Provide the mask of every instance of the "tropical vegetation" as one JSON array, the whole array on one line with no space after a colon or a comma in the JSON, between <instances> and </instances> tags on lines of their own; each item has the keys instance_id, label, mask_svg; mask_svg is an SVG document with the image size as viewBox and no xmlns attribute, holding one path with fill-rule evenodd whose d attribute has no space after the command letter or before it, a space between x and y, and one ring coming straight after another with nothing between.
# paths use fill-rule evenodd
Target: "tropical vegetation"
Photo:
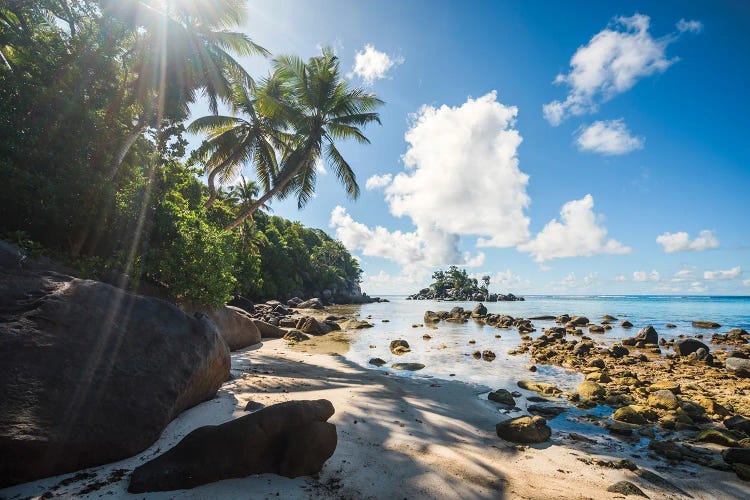
<instances>
[{"instance_id":1,"label":"tropical vegetation","mask_svg":"<svg viewBox=\"0 0 750 500\"><path fill-rule=\"evenodd\" d=\"M237 294L258 299L344 288L360 281L360 267L344 247L323 232L268 214L270 201L294 195L301 209L314 195L318 165L325 161L352 199L360 193L355 173L337 147L345 139L368 143L362 127L380 120L375 110L381 103L374 95L349 85L340 74L338 58L328 48L306 62L293 55L273 58L270 75L257 79L247 73L238 58L270 54L238 29L244 21L245 1L233 0L7 0L0 5L0 219L0 235L36 252L44 251L88 276L104 279L115 275L122 286L155 288L171 299L217 306ZM203 100L212 114L189 123L191 107ZM194 151L188 151L188 133L206 134L204 143Z\"/></svg>"}]
</instances>

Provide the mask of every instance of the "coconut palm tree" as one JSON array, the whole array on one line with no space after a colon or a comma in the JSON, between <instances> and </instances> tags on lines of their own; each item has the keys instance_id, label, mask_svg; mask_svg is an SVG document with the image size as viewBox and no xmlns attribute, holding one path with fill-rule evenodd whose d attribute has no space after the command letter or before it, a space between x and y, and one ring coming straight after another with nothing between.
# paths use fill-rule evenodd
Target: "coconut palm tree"
<instances>
[{"instance_id":1,"label":"coconut palm tree","mask_svg":"<svg viewBox=\"0 0 750 500\"><path fill-rule=\"evenodd\" d=\"M384 102L360 88L352 88L341 76L338 59L330 48L324 48L321 56L312 57L306 62L295 56L281 56L274 60L272 74L265 86L266 90L260 98L259 109L270 119L283 121L286 125L285 147L277 170L270 176L271 186L257 201L243 211L226 229L231 231L267 202L276 196L283 198L293 193L297 198L299 208L303 207L314 194L318 162L325 161L344 186L349 197L356 200L360 192L354 172L337 148L336 140L353 139L361 143L370 143L360 128L372 122L380 123L379 115L374 110Z\"/></svg>"},{"instance_id":2,"label":"coconut palm tree","mask_svg":"<svg viewBox=\"0 0 750 500\"><path fill-rule=\"evenodd\" d=\"M259 88L251 89L243 85L236 84L231 104L234 116L211 115L197 119L187 129L193 133L209 133L208 137L197 151L198 157L202 159L208 178L209 197L204 206L209 208L216 200L216 177L223 184L235 178L245 164L252 163L255 167L256 176L265 191L271 190L271 179L279 172L276 153L285 149L290 136L281 129L285 126L279 118L270 117L259 112L257 94L263 95L271 91L267 86L273 82L264 81Z\"/></svg>"},{"instance_id":3,"label":"coconut palm tree","mask_svg":"<svg viewBox=\"0 0 750 500\"><path fill-rule=\"evenodd\" d=\"M164 118L183 119L187 116L189 105L195 101L200 90L207 98L211 112L217 114L219 100L230 101L237 82L249 87L254 86L253 79L233 56L270 55L266 50L252 41L246 34L229 30L242 24L246 13L246 0L102 0L101 5L104 13L118 20L133 33L132 44L123 55L123 60L131 63L132 78L125 83L129 91L128 100L139 105L139 112L128 135L124 137L116 152L109 176L115 176L130 148L146 127L159 124Z\"/></svg>"},{"instance_id":4,"label":"coconut palm tree","mask_svg":"<svg viewBox=\"0 0 750 500\"><path fill-rule=\"evenodd\" d=\"M230 191L242 209L254 204L261 189L258 183L252 180L248 181L243 175L240 175L240 179L237 184L230 187ZM263 205L258 209L268 212L273 210L267 205Z\"/></svg>"}]
</instances>

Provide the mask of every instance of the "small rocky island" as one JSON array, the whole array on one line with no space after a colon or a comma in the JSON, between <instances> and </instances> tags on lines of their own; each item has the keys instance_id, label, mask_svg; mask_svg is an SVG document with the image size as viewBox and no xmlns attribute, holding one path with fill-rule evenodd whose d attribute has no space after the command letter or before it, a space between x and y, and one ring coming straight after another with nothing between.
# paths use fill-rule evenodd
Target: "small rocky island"
<instances>
[{"instance_id":1,"label":"small rocky island","mask_svg":"<svg viewBox=\"0 0 750 500\"><path fill-rule=\"evenodd\" d=\"M518 297L511 293L503 294L489 292L490 276L486 275L482 277L482 286L478 280L469 276L465 269L460 269L456 266L452 266L446 271L438 270L432 275L433 282L429 287L421 289L418 293L408 296L406 300L433 300L456 301L483 301L487 302L510 301L524 301L524 297Z\"/></svg>"}]
</instances>

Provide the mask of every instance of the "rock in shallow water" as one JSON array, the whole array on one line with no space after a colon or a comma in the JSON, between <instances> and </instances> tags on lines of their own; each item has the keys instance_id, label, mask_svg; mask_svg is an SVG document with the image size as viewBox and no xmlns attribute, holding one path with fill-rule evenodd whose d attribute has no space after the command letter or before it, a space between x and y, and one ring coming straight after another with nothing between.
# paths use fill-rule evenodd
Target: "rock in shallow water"
<instances>
[{"instance_id":1,"label":"rock in shallow water","mask_svg":"<svg viewBox=\"0 0 750 500\"><path fill-rule=\"evenodd\" d=\"M527 416L506 420L496 424L496 432L499 437L507 441L524 444L539 443L549 440L551 434L551 430L544 418L537 416L532 417Z\"/></svg>"},{"instance_id":2,"label":"rock in shallow water","mask_svg":"<svg viewBox=\"0 0 750 500\"><path fill-rule=\"evenodd\" d=\"M395 363L391 365L391 368L396 370L417 371L422 369L426 366L421 363Z\"/></svg>"},{"instance_id":3,"label":"rock in shallow water","mask_svg":"<svg viewBox=\"0 0 750 500\"><path fill-rule=\"evenodd\" d=\"M128 491L132 493L185 489L225 479L243 477L254 474L273 473L291 478L318 473L334 452L337 444L336 426L326 421L335 413L332 404L326 400L310 401L292 401L278 404L220 425L201 427L191 432L169 451L135 469L132 475Z\"/></svg>"},{"instance_id":4,"label":"rock in shallow water","mask_svg":"<svg viewBox=\"0 0 750 500\"><path fill-rule=\"evenodd\" d=\"M515 401L511 393L507 390L501 388L488 394L488 400L492 401L511 408L515 407Z\"/></svg>"},{"instance_id":5,"label":"rock in shallow water","mask_svg":"<svg viewBox=\"0 0 750 500\"><path fill-rule=\"evenodd\" d=\"M707 352L709 351L709 347L705 344L695 339L689 338L681 339L676 341L673 346L675 353L681 356L687 356L694 352L698 351L699 349L703 349Z\"/></svg>"}]
</instances>

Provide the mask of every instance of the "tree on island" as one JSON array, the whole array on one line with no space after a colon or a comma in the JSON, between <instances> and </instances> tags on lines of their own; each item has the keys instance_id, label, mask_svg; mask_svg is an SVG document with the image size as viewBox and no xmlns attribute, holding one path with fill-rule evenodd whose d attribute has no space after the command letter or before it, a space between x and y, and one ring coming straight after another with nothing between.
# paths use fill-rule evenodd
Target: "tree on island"
<instances>
[{"instance_id":1,"label":"tree on island","mask_svg":"<svg viewBox=\"0 0 750 500\"><path fill-rule=\"evenodd\" d=\"M512 294L494 294L489 292L490 276L486 275L482 276L482 283L480 287L478 279L470 277L465 269L460 269L454 265L446 271L439 270L434 272L432 276L433 281L428 288L423 289L418 293L407 298L416 300L425 299L454 300L459 300L463 301L472 300L493 302L498 300L503 301L525 300Z\"/></svg>"}]
</instances>

